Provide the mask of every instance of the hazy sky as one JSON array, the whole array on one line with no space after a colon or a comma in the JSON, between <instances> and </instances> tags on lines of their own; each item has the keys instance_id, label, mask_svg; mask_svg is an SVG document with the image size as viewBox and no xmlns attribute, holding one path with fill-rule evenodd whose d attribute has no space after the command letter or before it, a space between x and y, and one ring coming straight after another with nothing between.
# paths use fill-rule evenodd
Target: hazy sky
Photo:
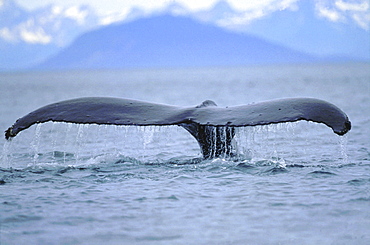
<instances>
[{"instance_id":1,"label":"hazy sky","mask_svg":"<svg viewBox=\"0 0 370 245\"><path fill-rule=\"evenodd\" d=\"M246 23L251 20L256 19L269 14L275 11L287 9L293 10L297 10L297 2L302 1L311 1L315 6L316 11L319 16L323 17L332 22L343 22L349 19L356 22L361 28L369 30L370 16L370 0L260 0L256 1L226 0L235 10L242 14L238 18L233 21L237 22ZM93 8L97 14L102 16L120 12L127 12L131 9L136 7L148 11L157 10L165 7L172 3L177 3L192 11L197 11L210 8L220 0L157 0L153 1L143 0L58 0L16 0L17 3L26 8L31 10L48 5L57 5L65 7L80 5L87 5Z\"/></svg>"}]
</instances>

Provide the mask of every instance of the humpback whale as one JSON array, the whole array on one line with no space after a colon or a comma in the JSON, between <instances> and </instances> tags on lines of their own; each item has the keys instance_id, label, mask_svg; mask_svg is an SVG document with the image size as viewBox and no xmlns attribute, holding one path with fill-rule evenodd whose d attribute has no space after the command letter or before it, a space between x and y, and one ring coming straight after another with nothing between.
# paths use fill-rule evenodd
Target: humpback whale
<instances>
[{"instance_id":1,"label":"humpback whale","mask_svg":"<svg viewBox=\"0 0 370 245\"><path fill-rule=\"evenodd\" d=\"M152 103L128 99L104 97L88 97L68 100L47 105L32 112L19 119L5 131L5 138L9 140L20 132L35 124L51 121L84 124L126 125L147 126L177 125L182 127L190 133L197 141L205 159L223 156L231 156L233 151L231 142L235 134L235 127L264 125L303 120L326 124L338 135L345 135L351 128L351 124L346 114L333 104L322 100L311 98L293 98L274 100L252 104L222 108L218 107L215 102L208 100L195 107L182 107Z\"/></svg>"}]
</instances>

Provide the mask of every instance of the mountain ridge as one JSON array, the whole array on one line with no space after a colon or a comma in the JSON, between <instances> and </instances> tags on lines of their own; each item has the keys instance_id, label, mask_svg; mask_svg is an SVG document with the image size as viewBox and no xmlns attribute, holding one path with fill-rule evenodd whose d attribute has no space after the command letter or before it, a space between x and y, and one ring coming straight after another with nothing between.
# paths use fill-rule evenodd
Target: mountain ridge
<instances>
[{"instance_id":1,"label":"mountain ridge","mask_svg":"<svg viewBox=\"0 0 370 245\"><path fill-rule=\"evenodd\" d=\"M168 15L159 15L154 17L144 18L128 23L112 25L84 34L75 40L71 45L55 56L35 68L42 69L85 69L118 68L175 67L212 66L225 66L274 63L292 63L317 61L315 57L304 53L292 50L286 47L270 43L262 39L248 35L228 31L210 24L198 22L190 18Z\"/></svg>"},{"instance_id":2,"label":"mountain ridge","mask_svg":"<svg viewBox=\"0 0 370 245\"><path fill-rule=\"evenodd\" d=\"M134 21L162 15L169 14L179 17L187 17L211 26L215 26L227 31L265 40L271 44L285 47L315 57L319 57L320 61L336 62L355 61L370 62L370 38L369 31L359 27L354 21L350 19L348 11L347 21L333 22L319 16L316 5L311 1L298 1L289 7L284 7L279 3L275 3L268 9L264 9L262 15L257 18L253 17L254 11L242 12L224 0L219 1L208 9L197 10L193 11L177 1L170 2L163 8L148 12L140 8L133 8L127 12L118 9L106 16L97 15L92 7L88 5L79 5L64 7L54 4L30 10L24 9L13 0L3 0L0 6L0 71L30 70L38 64L55 56L62 52L74 41L85 33L112 25L130 24ZM252 21L248 22L248 18L253 18ZM95 60L100 55L96 53Z\"/></svg>"}]
</instances>

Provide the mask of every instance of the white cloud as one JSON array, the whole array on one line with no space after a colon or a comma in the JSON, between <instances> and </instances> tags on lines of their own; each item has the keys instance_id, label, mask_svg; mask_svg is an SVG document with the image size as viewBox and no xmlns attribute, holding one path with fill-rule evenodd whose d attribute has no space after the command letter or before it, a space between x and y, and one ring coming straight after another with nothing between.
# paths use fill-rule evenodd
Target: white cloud
<instances>
[{"instance_id":1,"label":"white cloud","mask_svg":"<svg viewBox=\"0 0 370 245\"><path fill-rule=\"evenodd\" d=\"M131 11L127 9L119 12L113 12L108 14L100 19L100 24L103 25L108 25L117 22L121 21L127 18L127 17L130 12Z\"/></svg>"},{"instance_id":2,"label":"white cloud","mask_svg":"<svg viewBox=\"0 0 370 245\"><path fill-rule=\"evenodd\" d=\"M230 0L227 1L237 10L240 11L249 11L254 9L258 9L262 10L267 9L282 10L295 6L295 3L299 0L268 0L250 1Z\"/></svg>"},{"instance_id":3,"label":"white cloud","mask_svg":"<svg viewBox=\"0 0 370 245\"><path fill-rule=\"evenodd\" d=\"M228 27L233 27L238 26L245 25L256 19L263 17L266 14L261 10L255 10L257 11L244 12L222 19L218 20L217 23L219 26Z\"/></svg>"},{"instance_id":4,"label":"white cloud","mask_svg":"<svg viewBox=\"0 0 370 245\"><path fill-rule=\"evenodd\" d=\"M32 20L27 20L29 21L25 22L18 26L13 29L10 29L6 27L1 29L0 30L0 37L5 40L9 42L15 43L21 41L23 41L27 43L38 44L47 44L51 42L53 38L49 35L47 35L43 28L34 26L34 21Z\"/></svg>"},{"instance_id":5,"label":"white cloud","mask_svg":"<svg viewBox=\"0 0 370 245\"><path fill-rule=\"evenodd\" d=\"M0 30L0 37L3 39L8 42L16 42L17 38L9 28L5 27L1 29Z\"/></svg>"},{"instance_id":6,"label":"white cloud","mask_svg":"<svg viewBox=\"0 0 370 245\"><path fill-rule=\"evenodd\" d=\"M199 11L209 9L221 0L157 0L153 1L143 0L108 0L104 1L98 0L16 0L20 5L32 10L49 5L54 5L66 7L84 5L92 7L100 16L104 16L110 13L125 11L128 9L138 8L147 11L156 11L174 3L178 3L191 11ZM270 5L275 6L279 6L283 9L292 5L292 3L299 1L297 0L264 0L252 1L230 0L225 0L231 4L234 9L241 12L245 11L249 11L252 9L265 8Z\"/></svg>"},{"instance_id":7,"label":"white cloud","mask_svg":"<svg viewBox=\"0 0 370 245\"><path fill-rule=\"evenodd\" d=\"M13 22L10 19L10 25L5 26L1 26L0 33L0 38L8 42L16 43L17 42L22 42L34 44L48 44L52 43L63 47L81 33L98 25L97 19L92 10L85 6L69 6L69 7L53 5L50 5L26 14L21 17L22 21L18 22L17 21Z\"/></svg>"},{"instance_id":8,"label":"white cloud","mask_svg":"<svg viewBox=\"0 0 370 245\"><path fill-rule=\"evenodd\" d=\"M316 0L316 10L318 15L330 21L335 22L343 22L354 21L361 29L369 30L370 20L370 5L368 0L346 0L348 1L341 0L337 0L333 1L329 0Z\"/></svg>"},{"instance_id":9,"label":"white cloud","mask_svg":"<svg viewBox=\"0 0 370 245\"><path fill-rule=\"evenodd\" d=\"M34 19L30 19L25 22L21 23L17 28L18 36L19 34L20 39L28 43L37 44L47 44L51 42L52 41L52 37L50 35L46 34L45 30L36 23Z\"/></svg>"},{"instance_id":10,"label":"white cloud","mask_svg":"<svg viewBox=\"0 0 370 245\"><path fill-rule=\"evenodd\" d=\"M166 5L171 3L177 2L191 11L199 11L211 8L217 1L218 0L172 0L173 1L169 0L165 1L165 3Z\"/></svg>"},{"instance_id":11,"label":"white cloud","mask_svg":"<svg viewBox=\"0 0 370 245\"><path fill-rule=\"evenodd\" d=\"M88 14L88 11L86 10L82 10L77 6L73 6L68 8L67 8L64 13L64 16L69 18L72 19L76 20L80 25L84 24L86 18Z\"/></svg>"},{"instance_id":12,"label":"white cloud","mask_svg":"<svg viewBox=\"0 0 370 245\"><path fill-rule=\"evenodd\" d=\"M368 10L369 8L369 3L365 1L363 2L345 2L341 0L335 2L335 6L339 9L343 11L357 11L364 12Z\"/></svg>"},{"instance_id":13,"label":"white cloud","mask_svg":"<svg viewBox=\"0 0 370 245\"><path fill-rule=\"evenodd\" d=\"M61 7L68 8L72 6L80 6L82 5L89 6L95 10L98 15L104 16L110 13L115 12L119 12L126 9L139 8L145 10L154 10L159 9L172 2L177 0L157 0L153 1L143 0L90 0L16 0L20 5L30 10L34 10L38 8L43 7L50 5L63 6ZM198 1L202 3L202 0Z\"/></svg>"},{"instance_id":14,"label":"white cloud","mask_svg":"<svg viewBox=\"0 0 370 245\"><path fill-rule=\"evenodd\" d=\"M52 41L52 37L51 36L46 34L44 30L41 28L37 28L37 29L32 31L25 29L21 30L20 35L23 40L24 41L28 43L37 44L47 44L51 42Z\"/></svg>"},{"instance_id":15,"label":"white cloud","mask_svg":"<svg viewBox=\"0 0 370 245\"><path fill-rule=\"evenodd\" d=\"M140 9L146 16L153 12L160 11L171 5L176 5L180 6L185 10L171 9L171 13L175 14L179 12L181 14L185 13L196 14L198 12L204 12L210 9L221 0L164 0L152 1L150 2L146 0L126 1L120 1L119 5L116 1L111 0L110 4L116 3L117 5L108 11L100 8L100 16L102 25L106 25L126 19L130 14L133 9ZM228 27L235 25L245 25L256 19L260 18L273 12L279 10L283 10L287 9L296 11L297 7L296 3L300 0L267 0L251 1L229 0L225 0L225 2L229 3L234 12L226 17L217 21L217 25ZM91 5L96 7L98 2L90 1ZM208 19L200 16L197 16L204 21ZM103 1L99 1L100 4Z\"/></svg>"},{"instance_id":16,"label":"white cloud","mask_svg":"<svg viewBox=\"0 0 370 245\"><path fill-rule=\"evenodd\" d=\"M341 16L339 12L333 9L328 8L328 7L320 5L317 5L316 7L318 15L327 19L333 22L338 22L341 18Z\"/></svg>"},{"instance_id":17,"label":"white cloud","mask_svg":"<svg viewBox=\"0 0 370 245\"><path fill-rule=\"evenodd\" d=\"M101 24L107 25L114 22L124 20L129 14L127 13L134 9L139 9L148 15L147 13L156 12L172 4L178 4L184 7L189 12L195 13L201 11L206 11L222 0L157 0L153 1L143 0L107 0L103 1L99 0L15 0L20 4L29 9L33 9L48 5L53 5L60 6L64 9L68 9L68 15L76 20L80 23L82 23L86 14L75 6L85 5L91 7L101 17ZM276 11L285 10L297 10L299 5L296 3L309 0L260 0L256 1L248 0L224 0L230 4L235 13L219 21L219 24L226 26L239 25L245 25L257 19ZM319 16L333 22L344 22L350 20L362 28L369 29L369 16L370 12L369 7L369 0L312 0L316 5L316 11Z\"/></svg>"},{"instance_id":18,"label":"white cloud","mask_svg":"<svg viewBox=\"0 0 370 245\"><path fill-rule=\"evenodd\" d=\"M174 14L189 15L202 20L211 22L223 27L237 30L246 26L250 23L278 11L298 11L300 2L309 0L261 0L255 1L239 0L157 0L153 1L141 0L108 0L104 1L98 0L15 0L18 4L31 10L38 9L32 19L10 26L3 27L0 31L0 38L9 42L25 41L31 43L54 43L60 46L64 46L79 34L98 25L108 25L115 22L134 19L139 17L148 16L155 12L168 11ZM351 22L364 29L369 31L370 19L369 0L312 0L318 16L332 22ZM215 13L207 11L212 9L219 1L224 1L229 4L230 9L226 4L222 5ZM219 13L224 7L228 13ZM0 0L0 7L5 1ZM71 25L69 20L72 20L75 24ZM43 6L42 12L38 11ZM67 22L63 21L67 18Z\"/></svg>"},{"instance_id":19,"label":"white cloud","mask_svg":"<svg viewBox=\"0 0 370 245\"><path fill-rule=\"evenodd\" d=\"M369 30L370 16L370 12L369 12L365 14L353 14L352 18L353 18L358 25L362 28L366 30Z\"/></svg>"},{"instance_id":20,"label":"white cloud","mask_svg":"<svg viewBox=\"0 0 370 245\"><path fill-rule=\"evenodd\" d=\"M53 7L52 5L51 12L53 15L60 15L62 13L63 9L61 6L58 6L54 5Z\"/></svg>"},{"instance_id":21,"label":"white cloud","mask_svg":"<svg viewBox=\"0 0 370 245\"><path fill-rule=\"evenodd\" d=\"M244 25L248 25L249 23L272 13L276 11L288 10L295 11L297 10L297 4L296 4L298 0L269 0L251 1L247 1L229 0L230 4L233 8L237 10L234 14L223 19L217 21L218 25L231 28Z\"/></svg>"}]
</instances>

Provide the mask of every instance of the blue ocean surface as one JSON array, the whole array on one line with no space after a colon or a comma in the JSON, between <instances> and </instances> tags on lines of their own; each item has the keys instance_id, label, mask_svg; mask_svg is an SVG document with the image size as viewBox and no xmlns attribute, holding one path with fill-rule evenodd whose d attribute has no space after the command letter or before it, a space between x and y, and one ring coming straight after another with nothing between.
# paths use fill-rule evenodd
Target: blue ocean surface
<instances>
[{"instance_id":1,"label":"blue ocean surface","mask_svg":"<svg viewBox=\"0 0 370 245\"><path fill-rule=\"evenodd\" d=\"M239 153L233 158L203 160L197 142L188 132L179 126L151 127L89 125L50 122L32 126L10 141L0 138L0 238L0 244L214 244L370 244L370 64L309 64L305 65L289 65L149 70L114 70L6 73L0 74L0 128L3 132L19 118L39 107L62 100L88 96L104 96L134 99L180 106L195 106L208 99L214 100L220 107L255 103L272 99L295 97L311 97L329 101L346 112L352 123L352 129L346 136L337 136L325 125L305 121L264 126L238 128L233 144Z\"/></svg>"}]
</instances>

